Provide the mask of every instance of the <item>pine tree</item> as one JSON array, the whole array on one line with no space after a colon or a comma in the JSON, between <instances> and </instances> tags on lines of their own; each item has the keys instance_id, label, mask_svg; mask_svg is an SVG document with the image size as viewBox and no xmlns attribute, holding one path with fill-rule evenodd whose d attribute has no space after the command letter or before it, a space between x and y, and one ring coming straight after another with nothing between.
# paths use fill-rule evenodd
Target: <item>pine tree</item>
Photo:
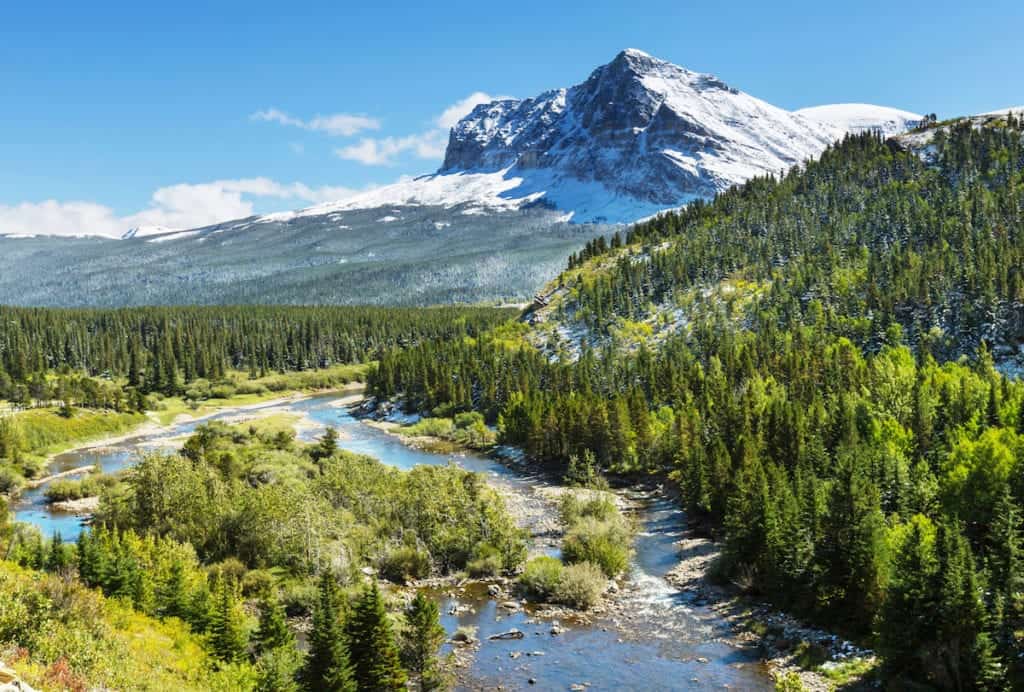
<instances>
[{"instance_id":1,"label":"pine tree","mask_svg":"<svg viewBox=\"0 0 1024 692\"><path fill-rule=\"evenodd\" d=\"M158 612L165 617L176 617L186 619L188 608L188 602L186 590L183 563L179 560L175 560L170 567L167 579L158 590Z\"/></svg>"},{"instance_id":2,"label":"pine tree","mask_svg":"<svg viewBox=\"0 0 1024 692\"><path fill-rule=\"evenodd\" d=\"M343 621L343 606L336 582L329 570L324 570L320 582L318 605L313 612L313 626L309 641L309 652L303 674L306 689L328 692L354 692L357 688L350 660L348 641Z\"/></svg>"},{"instance_id":3,"label":"pine tree","mask_svg":"<svg viewBox=\"0 0 1024 692\"><path fill-rule=\"evenodd\" d=\"M295 639L286 622L284 608L278 600L268 595L260 603L260 616L259 625L256 635L256 652L261 655L266 652L279 647L294 647Z\"/></svg>"},{"instance_id":4,"label":"pine tree","mask_svg":"<svg viewBox=\"0 0 1024 692\"><path fill-rule=\"evenodd\" d=\"M64 549L64 545L60 533L56 531L51 540L49 553L46 559L46 570L52 573L60 572L68 564L67 555Z\"/></svg>"},{"instance_id":5,"label":"pine tree","mask_svg":"<svg viewBox=\"0 0 1024 692\"><path fill-rule=\"evenodd\" d=\"M437 656L438 649L445 640L446 633L440 622L438 605L421 591L417 592L406 612L406 628L403 639L403 661L410 673L418 678L418 683L420 691L435 690L443 687L443 678Z\"/></svg>"},{"instance_id":6,"label":"pine tree","mask_svg":"<svg viewBox=\"0 0 1024 692\"><path fill-rule=\"evenodd\" d=\"M310 455L313 460L317 465L322 476L324 469L324 461L333 457L337 450L337 431L332 427L328 427L319 441L316 447L311 450Z\"/></svg>"},{"instance_id":7,"label":"pine tree","mask_svg":"<svg viewBox=\"0 0 1024 692\"><path fill-rule=\"evenodd\" d=\"M245 627L244 615L238 601L237 588L231 580L222 577L217 580L214 590L214 600L210 621L210 643L215 655L224 662L236 662L245 658L248 641L248 637Z\"/></svg>"},{"instance_id":8,"label":"pine tree","mask_svg":"<svg viewBox=\"0 0 1024 692\"><path fill-rule=\"evenodd\" d=\"M378 584L374 581L364 590L352 614L347 628L354 672L360 689L373 690L397 690L403 688L407 677L401 666L400 657L391 625Z\"/></svg>"}]
</instances>

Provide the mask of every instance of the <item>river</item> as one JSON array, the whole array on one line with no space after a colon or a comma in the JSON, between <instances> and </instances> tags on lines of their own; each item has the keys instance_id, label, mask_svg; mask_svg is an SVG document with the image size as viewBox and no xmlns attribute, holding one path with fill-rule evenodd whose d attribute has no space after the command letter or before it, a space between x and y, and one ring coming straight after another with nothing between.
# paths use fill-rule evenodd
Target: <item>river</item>
<instances>
[{"instance_id":1,"label":"river","mask_svg":"<svg viewBox=\"0 0 1024 692\"><path fill-rule=\"evenodd\" d=\"M589 690L774 689L770 678L754 653L727 643L728 627L712 611L671 586L663 577L677 561L676 543L683 530L685 515L668 500L638 494L632 498L640 528L634 558L615 614L599 617L588 623L564 621L566 632L553 637L550 622L525 611L507 613L481 589L465 589L455 595L442 594L442 623L451 634L460 626L476 626L481 645L468 669L459 674L470 688L568 690L574 685L586 685ZM353 418L336 395L322 395L283 404L271 402L264 409L299 414L312 424L303 426L298 437L309 442L328 425L339 431L339 446L405 470L419 464L455 464L486 475L489 481L530 498L542 483L481 454L438 454L409 447L395 437ZM172 440L192 432L202 421L188 421L154 434L133 437L100 449L65 452L55 457L48 471L54 473L98 463L108 473L128 467L140 451L167 447ZM42 486L25 492L15 504L16 520L36 524L47 536L58 530L65 539L74 540L82 529L79 517L53 511L46 505ZM524 639L489 641L487 637L515 628L525 633ZM205 420L232 419L240 413L228 410ZM260 412L257 408L245 411L245 416Z\"/></svg>"}]
</instances>

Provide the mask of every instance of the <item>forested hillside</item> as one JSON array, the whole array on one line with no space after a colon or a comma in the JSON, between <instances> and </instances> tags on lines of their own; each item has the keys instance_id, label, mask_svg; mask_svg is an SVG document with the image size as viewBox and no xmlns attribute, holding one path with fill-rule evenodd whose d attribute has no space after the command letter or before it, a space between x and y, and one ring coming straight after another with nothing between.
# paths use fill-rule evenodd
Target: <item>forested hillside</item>
<instances>
[{"instance_id":1,"label":"forested hillside","mask_svg":"<svg viewBox=\"0 0 1024 692\"><path fill-rule=\"evenodd\" d=\"M939 124L901 139L884 141L872 134L847 138L815 161L780 178L759 178L714 200L636 226L625 240L591 243L522 319L476 339L429 342L383 357L371 383L374 392L422 410L479 410L498 425L501 441L522 446L532 458L564 473L587 476L596 468L633 477L666 475L678 483L693 521L724 542L720 574L796 613L870 642L884 658L886 679L898 689L912 680L947 689L1000 689L1021 684L1024 573L1019 546L1024 496L1024 384L1010 378L1024 334L1024 146L1020 120L995 116L984 121Z\"/></svg>"},{"instance_id":2,"label":"forested hillside","mask_svg":"<svg viewBox=\"0 0 1024 692\"><path fill-rule=\"evenodd\" d=\"M175 394L197 378L216 380L230 370L248 371L252 376L322 368L341 363L358 363L374 359L389 348L407 346L430 338L444 339L477 334L513 314L507 310L462 307L427 309L329 307L141 308L114 310L77 310L0 307L0 398L23 402L33 399L63 399L56 389L81 403L102 406L108 401L97 392L108 388L105 382L126 378L128 387L147 393ZM71 375L64 379L45 376L54 371Z\"/></svg>"}]
</instances>

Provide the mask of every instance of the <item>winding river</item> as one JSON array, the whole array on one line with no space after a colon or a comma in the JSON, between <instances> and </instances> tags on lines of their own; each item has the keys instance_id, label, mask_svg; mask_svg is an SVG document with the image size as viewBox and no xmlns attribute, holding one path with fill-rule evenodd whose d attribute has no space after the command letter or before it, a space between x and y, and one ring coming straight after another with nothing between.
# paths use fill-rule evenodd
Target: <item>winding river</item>
<instances>
[{"instance_id":1,"label":"winding river","mask_svg":"<svg viewBox=\"0 0 1024 692\"><path fill-rule=\"evenodd\" d=\"M671 586L663 577L676 562L676 544L684 524L684 515L668 500L636 495L640 527L634 559L616 613L585 622L564 621L566 632L553 637L550 622L527 611L506 612L480 588L441 594L443 624L451 634L459 626L475 626L481 643L469 667L460 674L467 687L505 690L526 689L653 690L712 689L773 690L772 682L754 653L725 642L728 626L711 611ZM322 395L283 404L270 402L264 409L297 414L312 424L301 427L300 440L312 440L328 425L338 429L340 447L375 457L385 463L405 470L419 464L455 464L486 475L489 481L530 497L541 483L486 456L470 454L440 454L411 448L394 437L352 417L337 395ZM108 447L64 453L55 457L48 471L56 473L98 463L106 473L130 466L139 451L171 446L174 439L190 433L204 421L188 421L157 433L129 438ZM46 536L58 531L65 539L74 540L82 529L78 516L52 511L44 501L44 486L26 491L15 504L16 520L36 524ZM515 628L526 634L522 639L490 641L488 637ZM205 420L232 419L240 413L228 410Z\"/></svg>"}]
</instances>

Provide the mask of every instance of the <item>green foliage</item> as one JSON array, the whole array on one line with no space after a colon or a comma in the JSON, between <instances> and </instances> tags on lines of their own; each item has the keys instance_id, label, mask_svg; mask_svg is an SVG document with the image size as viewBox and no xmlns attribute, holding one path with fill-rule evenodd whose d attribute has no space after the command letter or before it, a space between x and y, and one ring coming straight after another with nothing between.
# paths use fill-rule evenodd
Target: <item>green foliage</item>
<instances>
[{"instance_id":1,"label":"green foliage","mask_svg":"<svg viewBox=\"0 0 1024 692\"><path fill-rule=\"evenodd\" d=\"M525 549L523 534L511 519L500 496L476 475L454 467L419 467L404 473L368 458L340 450L314 464L309 452L323 451L322 442L306 447L290 442L282 448L276 435L246 431L218 424L203 425L185 444L183 455L147 454L124 475L124 485L105 492L97 516L102 523L192 544L206 563L231 558L241 561L240 569L278 567L300 575L316 570L323 555L343 554L351 567L374 563L390 581L427 577L437 568L443 573L464 568L484 547L497 554L501 570L512 570L522 561Z\"/></svg>"},{"instance_id":2,"label":"green foliage","mask_svg":"<svg viewBox=\"0 0 1024 692\"><path fill-rule=\"evenodd\" d=\"M565 567L552 595L554 601L575 608L583 610L589 609L599 602L607 587L607 577L601 566L588 562L579 562Z\"/></svg>"},{"instance_id":3,"label":"green foliage","mask_svg":"<svg viewBox=\"0 0 1024 692\"><path fill-rule=\"evenodd\" d=\"M424 578L430 575L432 568L430 557L428 553L414 546L399 546L386 553L380 561L379 566L380 575L389 581L396 583L405 583L411 580Z\"/></svg>"},{"instance_id":4,"label":"green foliage","mask_svg":"<svg viewBox=\"0 0 1024 692\"><path fill-rule=\"evenodd\" d=\"M246 689L253 673L247 664L242 663L217 673L200 637L190 633L185 625L175 620L160 622L131 609L122 602L109 600L73 580L26 571L8 562L0 562L0 640L22 652L19 658L7 660L27 682L39 689L50 689L54 679L61 679L66 689L172 689L181 690Z\"/></svg>"},{"instance_id":5,"label":"green foliage","mask_svg":"<svg viewBox=\"0 0 1024 692\"><path fill-rule=\"evenodd\" d=\"M556 558L548 556L540 556L529 560L519 578L519 582L529 595L540 600L545 600L553 597L560 582L565 569L561 561Z\"/></svg>"},{"instance_id":6,"label":"green foliage","mask_svg":"<svg viewBox=\"0 0 1024 692\"><path fill-rule=\"evenodd\" d=\"M568 563L590 563L599 567L607 578L614 578L623 572L628 565L632 550L633 527L621 514L611 498L605 494L596 494L582 500L575 494L567 494L560 502L560 516L566 531L562 547L563 558Z\"/></svg>"},{"instance_id":7,"label":"green foliage","mask_svg":"<svg viewBox=\"0 0 1024 692\"><path fill-rule=\"evenodd\" d=\"M210 619L209 630L211 649L218 658L227 663L235 663L241 661L247 653L248 635L245 616L241 608L239 590L236 582L224 576L215 581L213 600L213 608Z\"/></svg>"},{"instance_id":8,"label":"green foliage","mask_svg":"<svg viewBox=\"0 0 1024 692\"><path fill-rule=\"evenodd\" d=\"M349 642L344 625L345 609L334 575L327 569L321 573L318 603L313 613L313 627L309 637L309 651L302 674L302 678L307 688L332 692L353 692L357 689L353 669L350 661Z\"/></svg>"},{"instance_id":9,"label":"green foliage","mask_svg":"<svg viewBox=\"0 0 1024 692\"><path fill-rule=\"evenodd\" d=\"M391 623L380 591L375 580L360 595L347 623L347 632L355 678L360 689L371 690L404 690L407 676L401 665L398 647Z\"/></svg>"},{"instance_id":10,"label":"green foliage","mask_svg":"<svg viewBox=\"0 0 1024 692\"><path fill-rule=\"evenodd\" d=\"M437 604L419 590L407 608L405 614L406 625L402 637L402 661L421 692L440 689L445 683L443 672L436 653L446 638L446 633L440 622L439 610Z\"/></svg>"}]
</instances>

